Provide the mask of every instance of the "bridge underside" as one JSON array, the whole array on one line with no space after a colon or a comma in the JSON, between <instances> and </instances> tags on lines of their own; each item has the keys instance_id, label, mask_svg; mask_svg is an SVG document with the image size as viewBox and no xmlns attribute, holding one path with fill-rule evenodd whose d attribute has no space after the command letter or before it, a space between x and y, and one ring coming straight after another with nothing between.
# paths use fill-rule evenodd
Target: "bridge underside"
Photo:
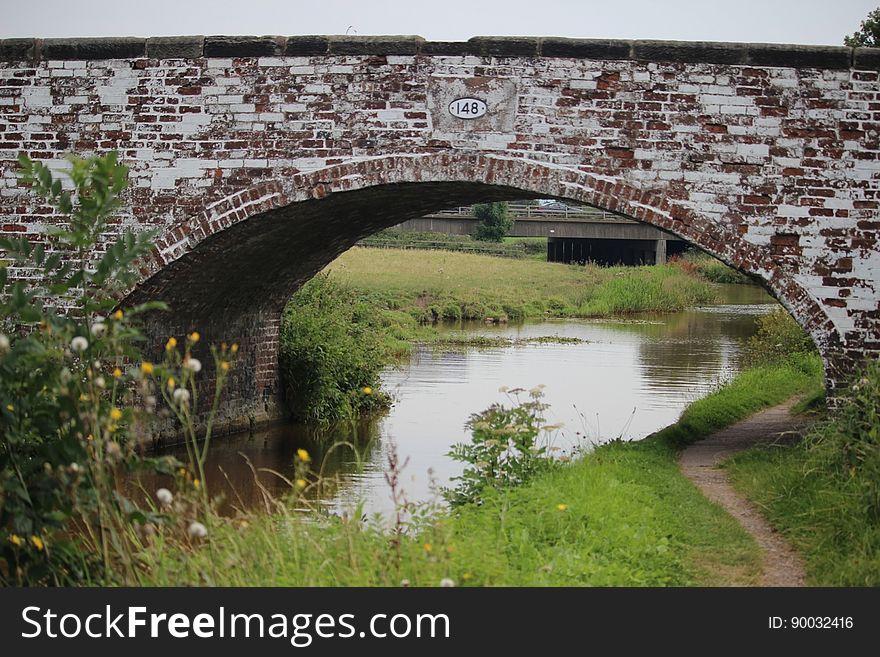
<instances>
[{"instance_id":1,"label":"bridge underside","mask_svg":"<svg viewBox=\"0 0 880 657\"><path fill-rule=\"evenodd\" d=\"M330 194L327 198L304 201L256 215L202 241L199 246L152 276L125 300L128 305L161 298L171 307L168 313L154 314L146 326L151 350L158 358L168 337L198 330L203 338L195 355L207 365L200 381L207 391L212 389L215 375L206 345L223 341L241 344L239 363L229 378L217 424L225 431L246 428L254 423L278 419L283 414L278 377L278 345L281 313L291 295L325 266L364 237L385 228L449 206L535 197L532 193L509 187L464 182L384 184L357 191Z\"/></svg>"}]
</instances>

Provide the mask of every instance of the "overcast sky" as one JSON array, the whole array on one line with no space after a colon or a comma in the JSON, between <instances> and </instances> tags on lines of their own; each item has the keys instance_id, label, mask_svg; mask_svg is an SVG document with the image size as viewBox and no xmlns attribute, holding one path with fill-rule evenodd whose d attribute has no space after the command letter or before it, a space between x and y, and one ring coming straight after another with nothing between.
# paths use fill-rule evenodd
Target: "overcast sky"
<instances>
[{"instance_id":1,"label":"overcast sky","mask_svg":"<svg viewBox=\"0 0 880 657\"><path fill-rule=\"evenodd\" d=\"M0 0L0 37L145 36L175 35L250 34L417 34L433 40L463 40L476 35L519 35L764 42L842 45L843 36L858 29L859 23L880 0L585 0L103 0Z\"/></svg>"}]
</instances>

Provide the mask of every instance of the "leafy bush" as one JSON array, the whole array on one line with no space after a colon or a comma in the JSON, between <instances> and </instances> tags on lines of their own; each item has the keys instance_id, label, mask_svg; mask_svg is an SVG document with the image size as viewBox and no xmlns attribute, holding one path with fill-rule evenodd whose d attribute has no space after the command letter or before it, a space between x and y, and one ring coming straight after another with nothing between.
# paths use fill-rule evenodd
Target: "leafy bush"
<instances>
[{"instance_id":1,"label":"leafy bush","mask_svg":"<svg viewBox=\"0 0 880 657\"><path fill-rule=\"evenodd\" d=\"M323 274L319 274L294 294L284 311L280 345L280 366L287 406L293 418L301 421L322 422L352 418L363 412L387 404L387 398L378 392L380 370L388 358L381 340L383 318L374 307Z\"/></svg>"},{"instance_id":2,"label":"leafy bush","mask_svg":"<svg viewBox=\"0 0 880 657\"><path fill-rule=\"evenodd\" d=\"M528 391L528 400L521 401L518 396L525 391L521 389L510 390L514 403L510 408L497 403L480 413L472 415L465 426L471 431L471 442L454 444L448 455L452 458L467 464L462 474L451 479L459 482L456 487L444 490L444 494L448 502L453 505L481 502L486 488L506 488L521 485L538 473L547 469L552 462L549 458L549 447L540 437L546 435L543 412L548 406L541 401L543 394L541 386Z\"/></svg>"},{"instance_id":3,"label":"leafy bush","mask_svg":"<svg viewBox=\"0 0 880 657\"><path fill-rule=\"evenodd\" d=\"M148 534L171 518L153 507L143 508L125 494L121 481L130 474L145 469L167 474L184 472L192 483L194 471L204 483L203 461L209 440L198 446L191 418L197 411L195 376L202 365L189 352L198 339L196 332L187 339L182 356L170 339L163 366L141 361L136 345L142 338L138 318L144 312L165 307L157 302L114 312L115 296L136 278L135 261L153 248L151 234L126 231L99 253L97 247L112 215L120 208L119 195L126 186L127 170L112 153L102 157L71 158L68 189L42 164L20 157L21 179L57 213L58 221L36 245L26 238L1 238L0 247L14 266L29 269L38 275L9 282L6 267L0 268L0 326L10 334L0 334L0 532L0 584L67 584L82 582L123 581L137 569L136 559ZM158 394L165 397L169 411L180 418L200 456L193 455L188 470L170 458L147 459L135 451L157 409ZM215 403L236 348L214 350L217 368ZM189 505L187 522L194 522L196 508ZM197 497L199 504L208 502L203 493Z\"/></svg>"},{"instance_id":4,"label":"leafy bush","mask_svg":"<svg viewBox=\"0 0 880 657\"><path fill-rule=\"evenodd\" d=\"M793 357L799 355L816 353L816 348L810 337L791 316L781 307L757 318L757 332L744 343L741 353L741 361L746 368L773 364L789 360Z\"/></svg>"},{"instance_id":5,"label":"leafy bush","mask_svg":"<svg viewBox=\"0 0 880 657\"><path fill-rule=\"evenodd\" d=\"M474 229L473 236L477 241L501 242L513 227L514 221L508 214L508 204L504 202L496 202L492 203L473 205L474 216L479 220Z\"/></svg>"}]
</instances>

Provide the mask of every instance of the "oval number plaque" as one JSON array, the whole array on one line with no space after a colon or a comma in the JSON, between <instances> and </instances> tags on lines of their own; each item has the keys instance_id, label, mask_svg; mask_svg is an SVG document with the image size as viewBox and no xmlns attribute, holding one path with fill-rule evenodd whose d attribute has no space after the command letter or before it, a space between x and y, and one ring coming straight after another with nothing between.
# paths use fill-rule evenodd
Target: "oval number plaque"
<instances>
[{"instance_id":1,"label":"oval number plaque","mask_svg":"<svg viewBox=\"0 0 880 657\"><path fill-rule=\"evenodd\" d=\"M468 97L453 100L448 107L449 113L456 118L469 120L479 118L485 115L487 111L487 106L484 101L476 98Z\"/></svg>"}]
</instances>

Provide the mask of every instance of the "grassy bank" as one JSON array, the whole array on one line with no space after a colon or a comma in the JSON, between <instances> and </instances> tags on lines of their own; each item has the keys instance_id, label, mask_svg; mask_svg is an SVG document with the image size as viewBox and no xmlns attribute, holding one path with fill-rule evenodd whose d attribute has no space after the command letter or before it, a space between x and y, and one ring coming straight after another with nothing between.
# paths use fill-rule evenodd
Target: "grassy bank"
<instances>
[{"instance_id":1,"label":"grassy bank","mask_svg":"<svg viewBox=\"0 0 880 657\"><path fill-rule=\"evenodd\" d=\"M436 586L446 577L458 585L747 585L756 583L760 568L759 549L736 521L707 499L678 472L677 448L750 413L821 385L817 359L810 363L781 364L748 371L686 410L679 424L638 443L611 442L568 464L560 464L518 488L487 492L482 506L464 505L453 511L421 509L399 534L384 527L360 521L361 511L341 516L291 511L291 504L280 504L272 514L249 513L233 519L213 517L206 542L190 544L165 533L144 553L140 584L291 585L391 585ZM759 388L763 394L746 402L747 391Z\"/></svg>"},{"instance_id":2,"label":"grassy bank","mask_svg":"<svg viewBox=\"0 0 880 657\"><path fill-rule=\"evenodd\" d=\"M715 294L710 285L672 266L628 268L620 267L577 266L440 251L422 252L397 249L375 249L355 248L344 254L327 268L331 277L341 285L356 290L378 307L403 311L421 320L446 319L483 319L487 317L506 317L512 319L539 317L589 317L650 311L672 312L691 306L715 301Z\"/></svg>"},{"instance_id":3,"label":"grassy bank","mask_svg":"<svg viewBox=\"0 0 880 657\"><path fill-rule=\"evenodd\" d=\"M512 258L527 258L542 261L547 257L547 238L505 237L501 243L476 240L471 235L456 235L427 232L415 232L392 229L386 229L370 236L359 242L360 246L375 248L388 248L424 250L438 250L479 254Z\"/></svg>"},{"instance_id":4,"label":"grassy bank","mask_svg":"<svg viewBox=\"0 0 880 657\"><path fill-rule=\"evenodd\" d=\"M735 487L759 506L773 525L778 528L805 558L809 580L812 584L828 586L880 586L880 366L874 362L848 393L842 408L815 425L802 443L754 449L737 456L729 462L728 469Z\"/></svg>"}]
</instances>

